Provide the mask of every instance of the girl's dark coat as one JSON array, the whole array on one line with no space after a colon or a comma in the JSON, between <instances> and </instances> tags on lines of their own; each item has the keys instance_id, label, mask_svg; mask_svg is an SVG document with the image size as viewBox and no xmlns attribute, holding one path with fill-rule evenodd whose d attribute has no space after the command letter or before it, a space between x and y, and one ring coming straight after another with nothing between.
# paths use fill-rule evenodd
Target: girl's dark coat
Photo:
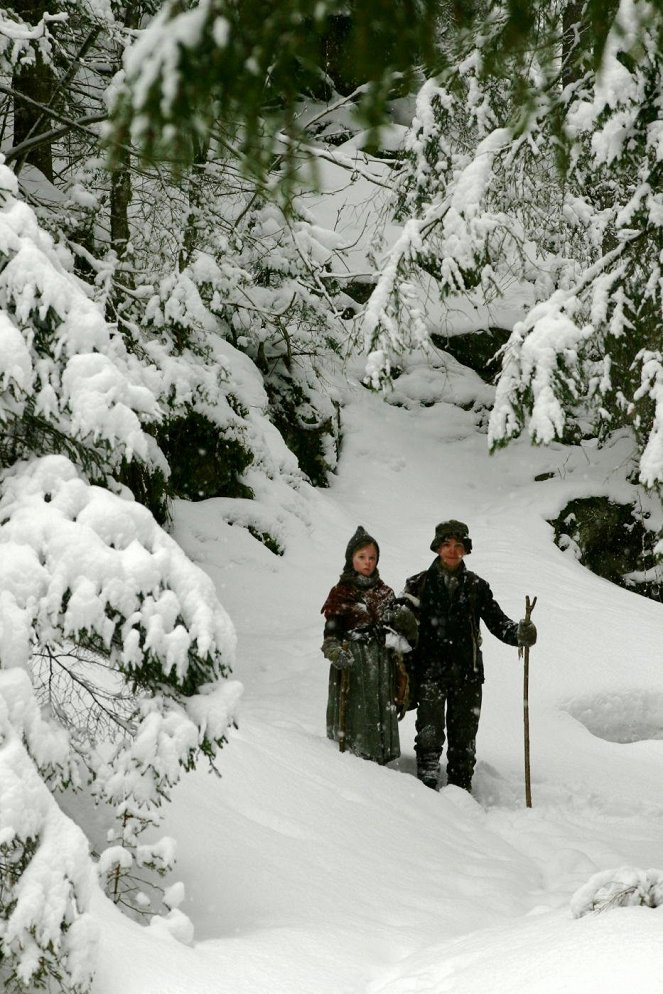
<instances>
[{"instance_id":1,"label":"girl's dark coat","mask_svg":"<svg viewBox=\"0 0 663 994\"><path fill-rule=\"evenodd\" d=\"M373 587L364 588L344 577L330 592L322 608L325 621L324 640L335 639L351 652L354 664L348 670L348 686L345 719L345 743L347 749L360 756L384 764L400 756L397 709L395 702L396 664L393 652L385 644L385 616L396 600L393 590L378 579ZM341 671L332 665L330 669L327 711L327 734L330 739L339 740L341 704Z\"/></svg>"}]
</instances>

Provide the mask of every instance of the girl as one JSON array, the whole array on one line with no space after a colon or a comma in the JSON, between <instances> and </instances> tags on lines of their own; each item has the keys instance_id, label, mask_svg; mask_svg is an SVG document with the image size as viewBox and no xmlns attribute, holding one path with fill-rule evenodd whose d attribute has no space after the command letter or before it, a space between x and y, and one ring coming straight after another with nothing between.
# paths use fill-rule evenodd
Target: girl
<instances>
[{"instance_id":1,"label":"girl","mask_svg":"<svg viewBox=\"0 0 663 994\"><path fill-rule=\"evenodd\" d=\"M398 727L399 709L405 707L407 679L400 655L416 641L416 620L408 607L397 602L393 590L381 580L378 571L379 545L360 525L347 545L344 568L338 583L330 591L321 612L326 618L322 651L330 662L329 687L327 710L327 736L357 755L383 765L400 756Z\"/></svg>"}]
</instances>

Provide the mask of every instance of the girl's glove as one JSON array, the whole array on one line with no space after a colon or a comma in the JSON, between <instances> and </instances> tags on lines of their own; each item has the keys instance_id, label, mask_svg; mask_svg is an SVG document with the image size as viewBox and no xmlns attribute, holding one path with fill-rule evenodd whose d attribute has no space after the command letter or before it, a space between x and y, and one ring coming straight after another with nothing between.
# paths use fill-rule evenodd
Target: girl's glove
<instances>
[{"instance_id":1,"label":"girl's glove","mask_svg":"<svg viewBox=\"0 0 663 994\"><path fill-rule=\"evenodd\" d=\"M354 661L352 653L335 638L330 637L325 639L322 646L323 655L328 659L333 666L340 670L346 669L352 666Z\"/></svg>"}]
</instances>

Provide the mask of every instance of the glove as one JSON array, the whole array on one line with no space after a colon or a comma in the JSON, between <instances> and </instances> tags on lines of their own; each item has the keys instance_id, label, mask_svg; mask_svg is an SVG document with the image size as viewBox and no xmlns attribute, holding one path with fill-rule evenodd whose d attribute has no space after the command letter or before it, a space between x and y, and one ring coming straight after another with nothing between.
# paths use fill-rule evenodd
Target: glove
<instances>
[{"instance_id":1,"label":"glove","mask_svg":"<svg viewBox=\"0 0 663 994\"><path fill-rule=\"evenodd\" d=\"M517 635L519 647L529 647L535 645L537 638L537 630L534 624L530 621L523 619L521 619L518 624Z\"/></svg>"},{"instance_id":2,"label":"glove","mask_svg":"<svg viewBox=\"0 0 663 994\"><path fill-rule=\"evenodd\" d=\"M332 665L339 670L349 669L353 665L354 661L352 654L349 650L340 647L336 659L332 661Z\"/></svg>"},{"instance_id":3,"label":"glove","mask_svg":"<svg viewBox=\"0 0 663 994\"><path fill-rule=\"evenodd\" d=\"M386 626L391 628L398 634L403 636L411 646L416 643L418 634L418 626L416 618L413 612L406 605L396 605L388 610L385 614L383 621Z\"/></svg>"},{"instance_id":4,"label":"glove","mask_svg":"<svg viewBox=\"0 0 663 994\"><path fill-rule=\"evenodd\" d=\"M334 638L328 638L323 641L322 650L323 654L331 663L335 667L340 670L346 669L353 665L354 660L351 652L346 648L344 648L338 640Z\"/></svg>"}]
</instances>

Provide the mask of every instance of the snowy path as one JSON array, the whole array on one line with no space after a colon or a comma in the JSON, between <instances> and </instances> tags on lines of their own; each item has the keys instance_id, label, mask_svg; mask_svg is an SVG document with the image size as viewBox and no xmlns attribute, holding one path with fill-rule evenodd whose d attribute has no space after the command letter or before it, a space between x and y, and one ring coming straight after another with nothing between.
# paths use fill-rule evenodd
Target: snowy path
<instances>
[{"instance_id":1,"label":"snowy path","mask_svg":"<svg viewBox=\"0 0 663 994\"><path fill-rule=\"evenodd\" d=\"M246 686L240 726L221 756L221 780L200 771L186 778L167 814L167 830L179 840L179 873L190 895L183 908L196 925L196 943L188 949L157 928L142 930L102 907L108 933L95 994L430 994L616 992L634 988L663 993L662 913L635 907L574 921L569 910L569 898L596 871L625 865L663 867L663 738L628 743L605 740L634 737L646 711L650 730L663 729L662 607L597 579L554 548L546 520L569 499L595 486L586 460L563 450L533 450L522 443L488 460L484 438L472 431L472 416L446 404L409 414L360 391L345 415L346 441L338 477L330 491L308 491L306 520L293 517L287 555L277 559L244 532L220 523L212 502L179 508L177 538L213 577L239 632L237 676ZM381 576L395 588L433 559L428 547L436 522L449 516L469 521L475 548L468 565L487 578L507 614L521 616L526 593L539 596L535 615L540 641L532 652L531 696L533 809L524 808L522 745L522 671L515 652L485 634L486 680L474 798L452 787L433 794L414 779L412 715L401 724L403 755L395 769L382 769L339 752L323 735L327 668L320 654L320 604L340 571L345 543L357 524L364 524L381 542ZM611 493L610 467L620 456L612 451L597 472ZM556 470L556 478L534 483L534 475ZM121 940L128 959L118 962L114 947ZM604 735L592 734L577 716Z\"/></svg>"}]
</instances>

